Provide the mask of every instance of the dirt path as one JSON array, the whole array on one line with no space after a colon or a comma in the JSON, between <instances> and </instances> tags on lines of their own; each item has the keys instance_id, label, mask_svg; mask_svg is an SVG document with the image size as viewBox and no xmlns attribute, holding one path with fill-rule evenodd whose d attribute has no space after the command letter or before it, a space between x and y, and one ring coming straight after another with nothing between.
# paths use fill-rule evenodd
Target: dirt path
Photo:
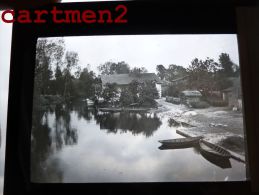
<instances>
[{"instance_id":1,"label":"dirt path","mask_svg":"<svg viewBox=\"0 0 259 195\"><path fill-rule=\"evenodd\" d=\"M190 109L183 105L177 105L166 102L164 98L157 100L157 101L160 106L157 112L160 117L167 117L168 119L172 118L177 121L184 122L196 127L187 128L185 127L181 127L181 130L191 135L196 136L204 136L206 140L216 144L218 144L228 149L238 153L244 156L244 138L243 117L242 113L229 110L228 108L222 107L211 107L204 109Z\"/></svg>"}]
</instances>

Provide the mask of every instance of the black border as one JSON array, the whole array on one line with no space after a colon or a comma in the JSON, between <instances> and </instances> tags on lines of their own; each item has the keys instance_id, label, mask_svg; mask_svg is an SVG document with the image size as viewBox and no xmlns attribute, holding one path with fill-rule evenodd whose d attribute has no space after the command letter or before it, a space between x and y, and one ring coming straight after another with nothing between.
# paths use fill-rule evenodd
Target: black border
<instances>
[{"instance_id":1,"label":"black border","mask_svg":"<svg viewBox=\"0 0 259 195\"><path fill-rule=\"evenodd\" d=\"M112 10L119 4L126 5L128 9L127 18L129 23L125 24L54 24L49 15L47 24L24 24L14 23L13 30L9 93L6 152L5 177L4 191L5 195L22 194L47 194L51 193L60 194L97 193L112 194L138 193L159 194L163 192L180 193L186 192L189 193L238 193L247 194L251 192L250 181L240 182L183 182L161 183L132 183L90 184L36 184L30 183L30 136L34 70L36 46L37 37L95 35L159 34L230 34L237 33L236 14L236 8L240 6L255 6L255 1L222 1L210 3L201 0L196 2L180 1L175 1L173 4L157 2L99 2L58 4L54 5L59 9L74 9L81 10L90 9L94 10L103 9L108 9ZM50 10L53 6L47 6L40 8ZM242 79L242 85L246 84L247 80ZM242 74L246 71L246 67L242 67ZM250 113L244 113L247 119Z\"/></svg>"}]
</instances>

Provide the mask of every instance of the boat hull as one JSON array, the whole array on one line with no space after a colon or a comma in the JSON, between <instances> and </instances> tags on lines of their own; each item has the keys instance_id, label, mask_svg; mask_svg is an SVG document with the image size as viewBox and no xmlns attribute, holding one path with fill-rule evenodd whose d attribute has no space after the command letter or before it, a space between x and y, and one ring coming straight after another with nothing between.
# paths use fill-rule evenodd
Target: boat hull
<instances>
[{"instance_id":1,"label":"boat hull","mask_svg":"<svg viewBox=\"0 0 259 195\"><path fill-rule=\"evenodd\" d=\"M219 159L219 160L224 158L228 158L227 159L231 157L231 153L226 150L225 149L221 147L210 143L202 140L199 141L200 149L202 154L209 158Z\"/></svg>"},{"instance_id":2,"label":"boat hull","mask_svg":"<svg viewBox=\"0 0 259 195\"><path fill-rule=\"evenodd\" d=\"M176 139L165 140L161 140L158 142L162 143L163 149L165 148L169 149L186 148L199 144L199 140L203 138L199 136L199 137L180 138Z\"/></svg>"}]
</instances>

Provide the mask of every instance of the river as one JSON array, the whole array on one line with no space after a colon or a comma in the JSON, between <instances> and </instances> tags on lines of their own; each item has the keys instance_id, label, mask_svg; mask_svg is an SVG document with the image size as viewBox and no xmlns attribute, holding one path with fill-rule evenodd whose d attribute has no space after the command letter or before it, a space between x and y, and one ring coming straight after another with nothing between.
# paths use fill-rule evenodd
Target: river
<instances>
[{"instance_id":1,"label":"river","mask_svg":"<svg viewBox=\"0 0 259 195\"><path fill-rule=\"evenodd\" d=\"M160 150L158 140L178 138L183 137L176 133L176 127L170 127L167 117L153 113L106 113L98 111L94 109L89 109L83 104L57 107L53 110L45 112L34 113L33 118L31 158L31 179L33 182L62 183L90 183L123 182L163 182L186 181L235 181L246 180L246 169L245 165L230 158L229 166L223 167L218 163L208 160L200 154L199 148L191 148L168 150Z\"/></svg>"}]
</instances>

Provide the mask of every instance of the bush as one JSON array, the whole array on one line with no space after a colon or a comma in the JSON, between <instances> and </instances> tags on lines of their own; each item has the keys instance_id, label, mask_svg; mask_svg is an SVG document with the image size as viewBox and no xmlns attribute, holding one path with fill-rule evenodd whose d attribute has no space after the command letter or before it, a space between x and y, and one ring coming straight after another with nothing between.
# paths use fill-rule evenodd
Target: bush
<instances>
[{"instance_id":1,"label":"bush","mask_svg":"<svg viewBox=\"0 0 259 195\"><path fill-rule=\"evenodd\" d=\"M213 101L209 101L209 103L211 106L220 107L225 107L229 104L225 101L221 100L211 100Z\"/></svg>"},{"instance_id":2,"label":"bush","mask_svg":"<svg viewBox=\"0 0 259 195\"><path fill-rule=\"evenodd\" d=\"M145 97L144 99L143 97L143 101L140 103L140 106L145 107L157 107L157 103L154 99L149 97Z\"/></svg>"},{"instance_id":3,"label":"bush","mask_svg":"<svg viewBox=\"0 0 259 195\"><path fill-rule=\"evenodd\" d=\"M207 102L203 101L190 101L187 103L189 107L194 108L205 108L209 107L209 104Z\"/></svg>"}]
</instances>

